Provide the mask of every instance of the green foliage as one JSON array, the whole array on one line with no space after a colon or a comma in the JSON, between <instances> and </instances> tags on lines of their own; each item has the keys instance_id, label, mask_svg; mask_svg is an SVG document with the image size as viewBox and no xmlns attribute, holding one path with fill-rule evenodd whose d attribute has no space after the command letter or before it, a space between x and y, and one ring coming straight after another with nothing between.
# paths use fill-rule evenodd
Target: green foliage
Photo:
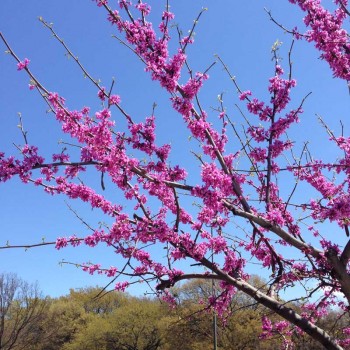
<instances>
[{"instance_id":1,"label":"green foliage","mask_svg":"<svg viewBox=\"0 0 350 350\"><path fill-rule=\"evenodd\" d=\"M92 319L93 315L86 312L81 304L78 303L74 300L65 297L50 301L52 302L46 314L46 318L43 332L45 336L42 339L42 343L38 349L39 350L57 350L62 349L63 345L72 341L75 335L85 327Z\"/></svg>"},{"instance_id":2,"label":"green foliage","mask_svg":"<svg viewBox=\"0 0 350 350\"><path fill-rule=\"evenodd\" d=\"M215 293L220 293L220 288L210 281L193 280L171 290L178 303L177 307L173 309L156 299L138 298L118 292L111 292L103 295L98 287L70 291L69 295L57 299L45 300L45 307L40 317L31 326L32 334L27 335L31 342L20 341L15 349L42 350L197 350L213 350L213 311L200 306L199 301ZM276 321L276 316L272 317L268 311L243 294L238 292L233 299L231 305L231 312L225 320L217 319L217 334L218 350L258 350L279 349L281 340L277 334L274 339L263 340L259 338L261 331L261 317L266 315ZM321 350L320 345L305 335L293 335L296 350ZM336 312L332 312L320 325L332 335L332 326L337 323L349 323L348 319L343 318ZM265 282L257 277L253 277L252 283L263 290ZM291 306L298 311L298 305Z\"/></svg>"},{"instance_id":3,"label":"green foliage","mask_svg":"<svg viewBox=\"0 0 350 350\"><path fill-rule=\"evenodd\" d=\"M161 310L158 302L144 299L129 298L123 305L115 308L112 312L104 314L95 314L89 324L77 334L73 341L66 345L63 350L93 350L97 349L106 350L156 350L160 348L162 341L160 326L160 321L162 317Z\"/></svg>"},{"instance_id":4,"label":"green foliage","mask_svg":"<svg viewBox=\"0 0 350 350\"><path fill-rule=\"evenodd\" d=\"M127 301L128 295L124 293L118 292L113 291L108 293L104 292L98 287L90 287L85 289L75 290L71 289L69 294L66 298L67 300L71 300L77 303L83 307L85 311L89 313L100 314L104 314L109 313L121 306Z\"/></svg>"}]
</instances>

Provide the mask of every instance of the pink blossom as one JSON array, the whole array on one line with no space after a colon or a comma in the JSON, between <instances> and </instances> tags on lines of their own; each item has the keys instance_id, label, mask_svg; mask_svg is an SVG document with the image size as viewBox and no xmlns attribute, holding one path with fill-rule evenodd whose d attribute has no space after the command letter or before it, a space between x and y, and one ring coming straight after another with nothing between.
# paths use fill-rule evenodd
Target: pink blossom
<instances>
[{"instance_id":1,"label":"pink blossom","mask_svg":"<svg viewBox=\"0 0 350 350\"><path fill-rule=\"evenodd\" d=\"M148 15L150 13L151 9L151 8L148 4L144 3L138 3L140 4L136 4L135 7L141 12L145 15Z\"/></svg>"},{"instance_id":2,"label":"pink blossom","mask_svg":"<svg viewBox=\"0 0 350 350\"><path fill-rule=\"evenodd\" d=\"M27 58L23 59L25 60L19 62L17 65L17 70L19 71L27 68L27 67L30 62L31 61Z\"/></svg>"},{"instance_id":3,"label":"pink blossom","mask_svg":"<svg viewBox=\"0 0 350 350\"><path fill-rule=\"evenodd\" d=\"M111 95L109 99L109 104L112 105L119 105L121 101L121 99L119 95Z\"/></svg>"},{"instance_id":4,"label":"pink blossom","mask_svg":"<svg viewBox=\"0 0 350 350\"><path fill-rule=\"evenodd\" d=\"M172 13L168 11L164 11L162 15L162 19L165 20L163 19L171 20L175 18L175 15Z\"/></svg>"},{"instance_id":5,"label":"pink blossom","mask_svg":"<svg viewBox=\"0 0 350 350\"><path fill-rule=\"evenodd\" d=\"M99 273L101 272L100 267L102 267L98 264L87 264L82 266L82 270L85 271L90 272L88 273L92 275L97 271Z\"/></svg>"},{"instance_id":6,"label":"pink blossom","mask_svg":"<svg viewBox=\"0 0 350 350\"><path fill-rule=\"evenodd\" d=\"M115 267L111 266L106 272L107 277L114 277L118 271L119 270Z\"/></svg>"},{"instance_id":7,"label":"pink blossom","mask_svg":"<svg viewBox=\"0 0 350 350\"><path fill-rule=\"evenodd\" d=\"M55 248L58 250L67 246L68 246L68 240L66 238L62 237L58 237L56 240Z\"/></svg>"},{"instance_id":8,"label":"pink blossom","mask_svg":"<svg viewBox=\"0 0 350 350\"><path fill-rule=\"evenodd\" d=\"M101 101L103 101L107 98L106 97L105 87L102 87L98 92L98 97L99 97Z\"/></svg>"},{"instance_id":9,"label":"pink blossom","mask_svg":"<svg viewBox=\"0 0 350 350\"><path fill-rule=\"evenodd\" d=\"M96 1L98 7L101 7L108 4L108 0L93 0Z\"/></svg>"},{"instance_id":10,"label":"pink blossom","mask_svg":"<svg viewBox=\"0 0 350 350\"><path fill-rule=\"evenodd\" d=\"M248 99L247 98L247 97L252 95L252 92L249 90L245 91L244 91L239 95L239 99L242 100Z\"/></svg>"}]
</instances>

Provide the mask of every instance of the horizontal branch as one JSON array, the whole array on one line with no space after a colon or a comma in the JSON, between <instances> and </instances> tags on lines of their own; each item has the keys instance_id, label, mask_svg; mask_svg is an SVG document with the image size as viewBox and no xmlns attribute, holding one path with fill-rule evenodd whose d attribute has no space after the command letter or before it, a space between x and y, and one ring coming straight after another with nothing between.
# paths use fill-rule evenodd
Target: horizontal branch
<instances>
[{"instance_id":1,"label":"horizontal branch","mask_svg":"<svg viewBox=\"0 0 350 350\"><path fill-rule=\"evenodd\" d=\"M65 166L70 166L75 167L79 166L96 165L102 165L102 164L96 161L86 161L84 162L57 162L49 163L37 164L32 167L33 171L35 169L39 169L48 167Z\"/></svg>"},{"instance_id":2,"label":"horizontal branch","mask_svg":"<svg viewBox=\"0 0 350 350\"><path fill-rule=\"evenodd\" d=\"M0 250L7 249L15 249L17 248L28 249L32 248L45 246L50 245L55 245L56 243L56 241L52 242L44 242L36 244L26 245L12 245L8 244L4 246L0 246ZM78 240L83 240L81 239L75 239Z\"/></svg>"}]
</instances>

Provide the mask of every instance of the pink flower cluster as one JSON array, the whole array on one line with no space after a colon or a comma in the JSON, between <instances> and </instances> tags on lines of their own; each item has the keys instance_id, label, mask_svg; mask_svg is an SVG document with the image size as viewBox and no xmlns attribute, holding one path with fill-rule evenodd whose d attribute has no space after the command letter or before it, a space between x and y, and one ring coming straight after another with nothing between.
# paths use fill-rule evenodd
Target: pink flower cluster
<instances>
[{"instance_id":1,"label":"pink flower cluster","mask_svg":"<svg viewBox=\"0 0 350 350\"><path fill-rule=\"evenodd\" d=\"M30 178L32 169L38 167L44 162L44 158L38 155L38 148L34 146L25 145L21 150L23 157L22 161L16 159L12 156L5 158L5 154L2 152L0 152L0 183L7 181L17 174L20 178L26 184Z\"/></svg>"},{"instance_id":2,"label":"pink flower cluster","mask_svg":"<svg viewBox=\"0 0 350 350\"><path fill-rule=\"evenodd\" d=\"M261 335L260 334L261 339L264 339L272 337L276 335L283 335L281 334L287 335L291 335L291 331L289 330L290 324L286 321L280 321L273 323L272 322L268 317L264 316L262 318L262 329L263 331Z\"/></svg>"},{"instance_id":3,"label":"pink flower cluster","mask_svg":"<svg viewBox=\"0 0 350 350\"><path fill-rule=\"evenodd\" d=\"M350 80L350 44L348 35L349 35L344 27L344 23L348 16L344 8L347 4L347 0L341 0L344 7L340 6L332 13L324 7L322 5L320 0L288 0L294 4L298 4L299 6L306 14L304 21L305 25L311 28L306 34L307 40L311 42L314 42L317 49L322 52L321 58L327 61L335 76L348 81Z\"/></svg>"}]
</instances>

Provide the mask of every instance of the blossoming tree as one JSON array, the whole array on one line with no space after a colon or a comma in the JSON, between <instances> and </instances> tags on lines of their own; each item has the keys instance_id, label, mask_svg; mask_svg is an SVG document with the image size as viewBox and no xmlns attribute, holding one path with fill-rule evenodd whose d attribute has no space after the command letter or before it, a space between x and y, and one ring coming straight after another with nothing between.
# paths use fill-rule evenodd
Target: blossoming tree
<instances>
[{"instance_id":1,"label":"blossoming tree","mask_svg":"<svg viewBox=\"0 0 350 350\"><path fill-rule=\"evenodd\" d=\"M273 323L267 317L263 319L263 336L282 335L284 348L290 348L291 335L305 332L329 349L342 349L350 346L350 327L340 327L338 340L317 326L317 322L331 307L340 309L339 317L348 315L350 298L349 182L350 138L335 135L325 126L331 141L341 152L341 156L330 162L311 158L306 145L300 157L295 154L294 144L286 133L300 118L305 100L299 101L296 108L290 107L290 92L297 85L291 73L291 62L285 67L281 67L277 42L273 49L274 74L268 82L269 99L265 102L248 90L242 91L225 63L217 58L234 84L244 109L245 125L241 133L226 112L221 98L213 120L202 107L199 93L208 76L208 71L193 73L187 62L187 48L192 45L194 28L184 37L181 32L171 40L170 29L174 19L167 0L158 28L148 21L151 7L140 0L134 4L126 0L119 0L117 9L106 0L96 0L97 6L106 11L108 21L124 36L123 42L143 62L150 77L168 93L171 105L178 113L192 138L198 142L200 152L189 153L200 166L199 174L188 174L181 165L172 165L170 161L171 148L169 144L158 145L155 134L156 120L154 113L141 121L134 119L123 107L121 97L92 78L78 59L50 25L41 19L96 88L104 108L93 114L88 107L72 111L65 98L45 87L30 68L30 59L20 59L4 36L0 35L8 53L15 59L18 68L30 77L30 89L37 91L67 134L79 144L79 157L65 149L47 161L36 146L29 144L22 127L25 143L20 149L21 157L8 156L0 152L0 183L18 175L24 184L35 184L51 195L61 194L87 203L112 219L112 224L85 237L70 236L57 238L56 249L84 244L92 247L104 243L125 261L122 266L108 267L97 264L80 264L82 269L92 274L96 272L106 274L115 284L115 289L124 290L132 283L141 281L146 283L165 299L171 301L170 287L183 280L194 279L212 279L220 282L220 293L205 301L220 315L224 315L234 294L238 289L285 320ZM337 79L350 81L350 42L345 26L350 14L345 0L334 0L334 8L328 9L318 0L289 0L305 13L304 21L309 30L302 33L297 28L287 29L291 37L313 43ZM248 260L260 264L270 277L265 288L256 288L250 282L246 267ZM122 202L112 203L102 195L107 179L135 206L130 212ZM80 181L77 175L93 167L101 176L101 188L93 188ZM298 290L298 311L284 300L286 289ZM112 120L112 112L124 117L125 131ZM279 189L284 180L293 184L288 194ZM168 45L178 44L178 50L172 55ZM234 148L229 137L232 133L236 142ZM331 229L339 236L335 241ZM154 246L161 253L154 255ZM301 293L298 284L305 287Z\"/></svg>"}]
</instances>

